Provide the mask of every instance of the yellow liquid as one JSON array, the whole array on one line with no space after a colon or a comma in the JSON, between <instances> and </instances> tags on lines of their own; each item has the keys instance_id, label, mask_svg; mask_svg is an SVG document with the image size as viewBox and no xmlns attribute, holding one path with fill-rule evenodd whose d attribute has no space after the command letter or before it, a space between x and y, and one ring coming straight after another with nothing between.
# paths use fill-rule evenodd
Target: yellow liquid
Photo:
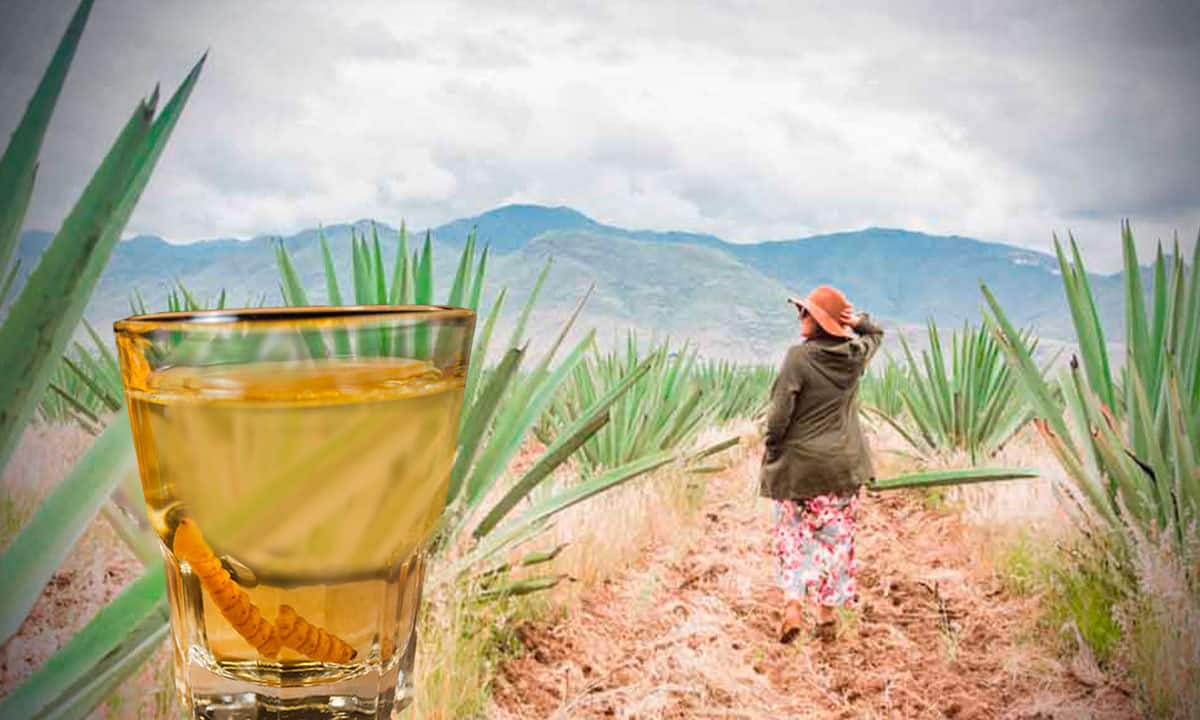
<instances>
[{"instance_id":1,"label":"yellow liquid","mask_svg":"<svg viewBox=\"0 0 1200 720\"><path fill-rule=\"evenodd\" d=\"M307 685L393 667L411 637L423 574L420 553L443 508L461 408L463 380L419 361L395 359L263 363L153 371L141 389L128 393L135 439L150 518L166 549L178 668L196 662L217 675L273 685ZM174 550L175 530L187 517L237 586L227 593L244 593L266 622L275 623L281 605L290 605L301 618L351 647L354 656L345 662L284 646L274 658L263 654L222 612L210 586Z\"/></svg>"}]
</instances>

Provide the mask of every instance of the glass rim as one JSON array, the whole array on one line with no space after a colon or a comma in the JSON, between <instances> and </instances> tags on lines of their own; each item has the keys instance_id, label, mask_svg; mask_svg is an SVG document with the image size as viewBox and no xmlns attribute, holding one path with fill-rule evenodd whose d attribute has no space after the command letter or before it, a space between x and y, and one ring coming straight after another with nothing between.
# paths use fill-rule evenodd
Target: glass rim
<instances>
[{"instance_id":1,"label":"glass rim","mask_svg":"<svg viewBox=\"0 0 1200 720\"><path fill-rule=\"evenodd\" d=\"M477 314L469 308L440 305L375 305L315 306L287 306L251 307L150 313L133 315L115 321L113 327L116 334L139 334L157 330L187 331L214 328L232 328L274 330L292 330L299 328L359 325L398 319L441 321L470 321Z\"/></svg>"}]
</instances>

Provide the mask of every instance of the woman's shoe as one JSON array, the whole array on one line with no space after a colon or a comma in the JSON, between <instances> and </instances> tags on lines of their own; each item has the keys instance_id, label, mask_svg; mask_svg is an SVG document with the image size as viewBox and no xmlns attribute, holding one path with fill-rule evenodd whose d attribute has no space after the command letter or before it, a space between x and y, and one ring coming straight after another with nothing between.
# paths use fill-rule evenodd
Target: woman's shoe
<instances>
[{"instance_id":1,"label":"woman's shoe","mask_svg":"<svg viewBox=\"0 0 1200 720\"><path fill-rule=\"evenodd\" d=\"M815 624L813 631L814 638L826 643L833 643L837 637L837 622L835 620Z\"/></svg>"},{"instance_id":2,"label":"woman's shoe","mask_svg":"<svg viewBox=\"0 0 1200 720\"><path fill-rule=\"evenodd\" d=\"M825 643L831 643L835 641L837 637L837 615L833 614L827 617L823 617L824 613L818 615L811 632L812 637Z\"/></svg>"},{"instance_id":3,"label":"woman's shoe","mask_svg":"<svg viewBox=\"0 0 1200 720\"><path fill-rule=\"evenodd\" d=\"M804 622L803 606L799 600L788 600L785 606L783 619L780 631L780 642L784 644L790 644L799 634L802 629Z\"/></svg>"},{"instance_id":4,"label":"woman's shoe","mask_svg":"<svg viewBox=\"0 0 1200 720\"><path fill-rule=\"evenodd\" d=\"M812 637L823 642L828 643L835 641L837 634L837 625L838 617L837 610L830 606L818 605L815 620L811 632Z\"/></svg>"}]
</instances>

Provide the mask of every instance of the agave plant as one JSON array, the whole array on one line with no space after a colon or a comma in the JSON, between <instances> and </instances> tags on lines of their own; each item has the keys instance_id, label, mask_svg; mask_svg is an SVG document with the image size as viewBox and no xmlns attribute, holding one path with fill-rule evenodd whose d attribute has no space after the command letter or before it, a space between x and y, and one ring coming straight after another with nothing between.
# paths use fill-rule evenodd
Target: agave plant
<instances>
[{"instance_id":1,"label":"agave plant","mask_svg":"<svg viewBox=\"0 0 1200 720\"><path fill-rule=\"evenodd\" d=\"M1200 273L1200 244L1194 249L1190 266L1185 263L1177 243L1169 261L1159 247L1153 270L1153 283L1148 298L1128 221L1121 228L1124 259L1125 301L1125 358L1119 373L1110 364L1103 329L1085 267L1074 239L1070 238L1070 261L1057 237L1055 247L1066 297L1072 316L1080 351L1053 384L1045 379L987 285L981 288L996 325L996 335L1035 413L1037 427L1082 498L1076 520L1102 548L1115 543L1118 559L1128 569L1130 550L1139 539L1157 533L1168 533L1188 566L1194 566L1194 533L1200 517Z\"/></svg>"},{"instance_id":2,"label":"agave plant","mask_svg":"<svg viewBox=\"0 0 1200 720\"><path fill-rule=\"evenodd\" d=\"M39 404L113 248L149 178L199 76L203 57L156 117L157 92L137 106L10 306L0 333L0 451L0 468L8 463L22 431ZM157 563L109 604L25 682L0 701L0 717L81 717L104 698L154 650L165 633L167 610L162 567ZM132 467L132 444L126 419L112 423L64 480L37 508L0 560L0 643L13 636L52 574L106 500L118 480ZM0 161L0 268L9 264L33 189L36 164L44 136L90 12L92 1L84 0L78 7ZM14 292L13 270L6 272L3 294Z\"/></svg>"},{"instance_id":3,"label":"agave plant","mask_svg":"<svg viewBox=\"0 0 1200 720\"><path fill-rule=\"evenodd\" d=\"M949 450L965 450L971 456L971 467L916 472L871 480L869 488L875 491L930 488L1037 478L1036 470L1014 467L979 467L977 463L997 450L1030 419L1030 413L1015 394L1015 383L1002 361L998 346L983 329L973 329L968 325L952 335L949 367L935 322L929 321L930 350L922 352L920 364L905 339L901 337L906 362L903 366L887 354L881 369L869 370L860 383L859 410L894 427L907 442L927 457ZM1027 333L1019 336L1021 344L1032 351L1037 342Z\"/></svg>"},{"instance_id":4,"label":"agave plant","mask_svg":"<svg viewBox=\"0 0 1200 720\"><path fill-rule=\"evenodd\" d=\"M893 372L891 389L904 411L895 414L868 403L866 409L895 428L909 444L924 455L934 455L949 450L966 451L973 465L992 455L1031 419L1032 412L1018 391L1016 380L1004 359L1000 345L987 327L972 328L969 324L952 333L948 358L936 323L930 320L927 326L930 348L922 351L918 361L906 339L901 337L906 363L902 376L885 367L884 373ZM1030 355L1036 350L1037 340L1027 331L1013 337ZM885 398L895 410L896 401Z\"/></svg>"},{"instance_id":5,"label":"agave plant","mask_svg":"<svg viewBox=\"0 0 1200 720\"><path fill-rule=\"evenodd\" d=\"M709 360L697 364L693 370L693 379L704 394L713 403L715 417L718 422L727 422L737 418L755 419L764 414L770 387L774 379L774 369L764 365L743 365L724 360Z\"/></svg>"}]
</instances>

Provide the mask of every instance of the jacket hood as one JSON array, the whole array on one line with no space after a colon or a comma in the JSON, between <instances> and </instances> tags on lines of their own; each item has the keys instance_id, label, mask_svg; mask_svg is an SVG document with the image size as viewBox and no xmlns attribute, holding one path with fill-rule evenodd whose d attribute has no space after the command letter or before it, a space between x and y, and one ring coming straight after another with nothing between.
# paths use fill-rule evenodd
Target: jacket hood
<instances>
[{"instance_id":1,"label":"jacket hood","mask_svg":"<svg viewBox=\"0 0 1200 720\"><path fill-rule=\"evenodd\" d=\"M806 345L810 346L809 356L813 369L841 389L849 388L860 377L865 363L866 353L865 349L857 339L818 338L807 341Z\"/></svg>"}]
</instances>

